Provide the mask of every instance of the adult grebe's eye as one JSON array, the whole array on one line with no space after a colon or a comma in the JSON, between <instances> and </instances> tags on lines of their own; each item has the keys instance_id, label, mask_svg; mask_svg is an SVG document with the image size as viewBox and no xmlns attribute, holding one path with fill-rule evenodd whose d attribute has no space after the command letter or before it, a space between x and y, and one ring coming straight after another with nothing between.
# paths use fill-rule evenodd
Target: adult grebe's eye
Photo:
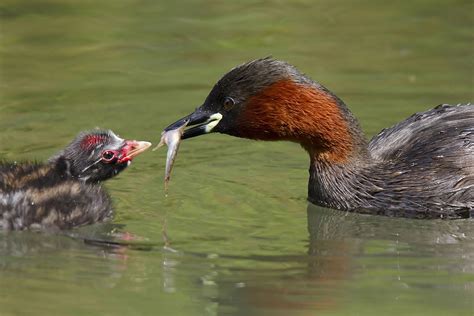
<instances>
[{"instance_id":1,"label":"adult grebe's eye","mask_svg":"<svg viewBox=\"0 0 474 316\"><path fill-rule=\"evenodd\" d=\"M117 154L118 155L116 151L107 150L102 153L102 160L105 162L109 163L113 161L117 158Z\"/></svg>"},{"instance_id":2,"label":"adult grebe's eye","mask_svg":"<svg viewBox=\"0 0 474 316\"><path fill-rule=\"evenodd\" d=\"M226 97L224 101L224 110L228 111L232 109L235 104L234 98L233 100L231 97Z\"/></svg>"}]
</instances>

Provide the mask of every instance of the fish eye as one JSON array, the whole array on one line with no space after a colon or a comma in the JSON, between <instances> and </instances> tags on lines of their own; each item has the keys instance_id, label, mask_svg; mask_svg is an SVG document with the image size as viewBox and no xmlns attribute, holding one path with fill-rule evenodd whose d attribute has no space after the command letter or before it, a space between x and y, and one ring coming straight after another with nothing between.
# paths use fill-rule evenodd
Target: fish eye
<instances>
[{"instance_id":1,"label":"fish eye","mask_svg":"<svg viewBox=\"0 0 474 316\"><path fill-rule=\"evenodd\" d=\"M117 158L118 154L116 151L108 150L107 150L102 153L102 160L107 163L111 163L113 161Z\"/></svg>"},{"instance_id":2,"label":"fish eye","mask_svg":"<svg viewBox=\"0 0 474 316\"><path fill-rule=\"evenodd\" d=\"M228 111L232 109L235 104L235 103L234 99L230 97L226 97L223 104L224 106L224 110Z\"/></svg>"}]
</instances>

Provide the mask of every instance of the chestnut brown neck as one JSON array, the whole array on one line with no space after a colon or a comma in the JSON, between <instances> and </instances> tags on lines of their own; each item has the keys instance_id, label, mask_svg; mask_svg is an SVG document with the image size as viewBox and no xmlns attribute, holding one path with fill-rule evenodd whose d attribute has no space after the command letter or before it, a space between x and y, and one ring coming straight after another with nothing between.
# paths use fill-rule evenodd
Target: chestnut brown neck
<instances>
[{"instance_id":1,"label":"chestnut brown neck","mask_svg":"<svg viewBox=\"0 0 474 316\"><path fill-rule=\"evenodd\" d=\"M342 101L321 86L314 84L298 83L291 79L284 79L276 82L250 98L242 112L238 121L240 137L264 140L287 140L300 143L309 153L312 161L333 164L346 163L350 158L366 151L366 142L357 122Z\"/></svg>"}]
</instances>

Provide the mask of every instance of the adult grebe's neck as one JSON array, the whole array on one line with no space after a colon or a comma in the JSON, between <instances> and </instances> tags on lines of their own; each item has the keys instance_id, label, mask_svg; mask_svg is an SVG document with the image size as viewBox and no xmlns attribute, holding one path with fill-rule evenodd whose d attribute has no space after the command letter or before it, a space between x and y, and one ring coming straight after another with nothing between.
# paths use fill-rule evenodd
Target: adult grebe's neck
<instances>
[{"instance_id":1,"label":"adult grebe's neck","mask_svg":"<svg viewBox=\"0 0 474 316\"><path fill-rule=\"evenodd\" d=\"M347 209L358 201L357 195L359 174L371 161L366 140L357 120L347 107L344 102L324 87L312 81L298 82L291 80L281 80L269 86L250 99L237 120L236 129L231 130L231 134L241 137L263 140L287 140L299 143L309 153L311 162L310 173L309 196L310 200L318 204L341 209Z\"/></svg>"},{"instance_id":2,"label":"adult grebe's neck","mask_svg":"<svg viewBox=\"0 0 474 316\"><path fill-rule=\"evenodd\" d=\"M323 86L313 83L311 91L313 102L318 102L322 103L315 115L307 119L313 119L317 127L317 131L308 137L308 141L302 140L301 144L308 152L313 163L344 165L367 160L369 156L367 147L368 145L366 139L358 121L343 101Z\"/></svg>"},{"instance_id":3,"label":"adult grebe's neck","mask_svg":"<svg viewBox=\"0 0 474 316\"><path fill-rule=\"evenodd\" d=\"M287 140L299 143L316 159L330 163L343 163L355 156L366 155L367 149L367 143L356 119L343 102L326 88L308 79L304 82L299 82L289 79L283 79L270 85L251 97L240 110L235 120L229 125L225 127L225 133L240 137L261 140Z\"/></svg>"},{"instance_id":4,"label":"adult grebe's neck","mask_svg":"<svg viewBox=\"0 0 474 316\"><path fill-rule=\"evenodd\" d=\"M324 206L347 211L362 208L367 208L373 198L373 194L381 191L383 189L378 184L377 175L370 174L371 166L370 161L365 162L356 160L341 164L331 164L312 158L309 171L310 175L308 187L308 199L313 203Z\"/></svg>"},{"instance_id":5,"label":"adult grebe's neck","mask_svg":"<svg viewBox=\"0 0 474 316\"><path fill-rule=\"evenodd\" d=\"M343 210L350 210L367 206L367 201L371 199L373 193L380 190L375 179L367 171L375 164L368 150L368 144L357 120L342 100L323 87L319 85L317 91L325 95L328 100L325 107L331 115L325 115L329 118L321 123L328 132L325 137L327 146L314 146L315 142L300 142L309 154L310 158L310 176L308 190L309 201L320 205Z\"/></svg>"}]
</instances>

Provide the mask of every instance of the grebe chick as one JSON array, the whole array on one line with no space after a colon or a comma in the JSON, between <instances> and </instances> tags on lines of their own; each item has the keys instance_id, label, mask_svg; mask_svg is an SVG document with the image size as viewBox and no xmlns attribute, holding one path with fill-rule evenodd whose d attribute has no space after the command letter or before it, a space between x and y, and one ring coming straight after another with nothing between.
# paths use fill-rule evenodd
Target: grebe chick
<instances>
[{"instance_id":1,"label":"grebe chick","mask_svg":"<svg viewBox=\"0 0 474 316\"><path fill-rule=\"evenodd\" d=\"M112 215L111 201L101 182L115 176L126 168L134 157L146 150L151 144L147 142L121 139L111 131L96 130L81 133L63 150L45 163L0 163L0 228L11 230L38 229L67 229L82 225L100 222L109 219Z\"/></svg>"}]
</instances>

